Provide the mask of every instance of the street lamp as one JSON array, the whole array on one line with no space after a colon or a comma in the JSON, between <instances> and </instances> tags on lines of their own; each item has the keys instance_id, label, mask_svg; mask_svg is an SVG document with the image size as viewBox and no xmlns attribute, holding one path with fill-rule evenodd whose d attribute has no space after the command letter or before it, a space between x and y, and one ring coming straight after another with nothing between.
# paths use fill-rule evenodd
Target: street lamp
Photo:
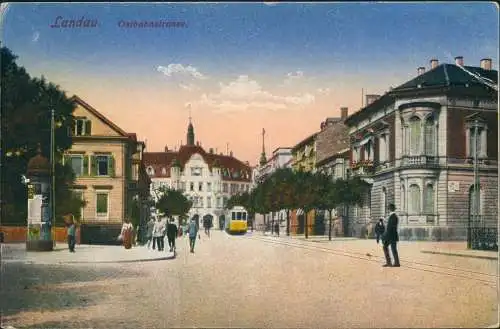
<instances>
[{"instance_id":1,"label":"street lamp","mask_svg":"<svg viewBox=\"0 0 500 329\"><path fill-rule=\"evenodd\" d=\"M479 137L478 139L479 125L477 118L473 123L474 133L474 140L473 169L473 193L470 202L474 205L471 208L471 213L468 218L467 239L467 248L470 249L472 248L472 233L471 216L474 220L474 222L476 225L479 218L480 204L479 206L480 198L479 187L480 185L478 172L479 166L478 159L478 155Z\"/></svg>"}]
</instances>

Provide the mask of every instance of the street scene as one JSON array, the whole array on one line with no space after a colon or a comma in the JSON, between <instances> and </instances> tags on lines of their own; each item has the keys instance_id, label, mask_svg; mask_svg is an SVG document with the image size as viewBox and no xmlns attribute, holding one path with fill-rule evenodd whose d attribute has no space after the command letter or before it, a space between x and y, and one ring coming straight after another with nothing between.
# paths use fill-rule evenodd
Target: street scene
<instances>
[{"instance_id":1,"label":"street scene","mask_svg":"<svg viewBox=\"0 0 500 329\"><path fill-rule=\"evenodd\" d=\"M249 3L81 4L1 4L1 71L0 230L1 272L0 324L2 328L425 328L441 327L494 328L499 327L498 198L498 7L493 3L313 3L257 2Z\"/></svg>"},{"instance_id":2,"label":"street scene","mask_svg":"<svg viewBox=\"0 0 500 329\"><path fill-rule=\"evenodd\" d=\"M48 255L39 260L5 260L2 281L2 309L5 322L19 328L191 328L196 327L213 328L269 328L394 327L476 327L483 328L496 323L498 311L497 304L498 260L423 253L424 248L431 252L437 243L400 243L402 268L388 271L380 266L383 261L383 253L373 240L339 239L335 243L307 241L274 237L257 233L240 236L231 236L216 230L209 239L203 233L194 256L188 253L188 240L180 237L177 258L168 260L140 261L116 259L114 264L103 258L92 263L69 263L69 259L49 264ZM154 257L140 246L142 254L136 258ZM121 248L113 257L121 258ZM77 257L86 252L82 246ZM8 256L3 248L3 255Z\"/></svg>"}]
</instances>

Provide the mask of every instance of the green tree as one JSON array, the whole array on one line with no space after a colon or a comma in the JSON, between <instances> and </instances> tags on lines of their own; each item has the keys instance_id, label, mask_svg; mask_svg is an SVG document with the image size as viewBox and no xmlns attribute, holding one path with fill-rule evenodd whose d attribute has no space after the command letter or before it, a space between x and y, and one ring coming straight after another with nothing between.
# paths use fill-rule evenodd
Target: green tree
<instances>
[{"instance_id":1,"label":"green tree","mask_svg":"<svg viewBox=\"0 0 500 329\"><path fill-rule=\"evenodd\" d=\"M305 237L308 238L308 213L312 210L318 208L319 200L320 188L320 184L316 176L310 172L306 172L300 169L296 174L296 181L297 203L303 211L304 213Z\"/></svg>"},{"instance_id":2,"label":"green tree","mask_svg":"<svg viewBox=\"0 0 500 329\"><path fill-rule=\"evenodd\" d=\"M186 218L187 214L192 207L192 203L181 191L164 187L163 187L157 192L161 195L156 203L156 209L162 214L170 218L173 218L173 216L179 216L179 218Z\"/></svg>"},{"instance_id":3,"label":"green tree","mask_svg":"<svg viewBox=\"0 0 500 329\"><path fill-rule=\"evenodd\" d=\"M337 184L333 181L332 177L326 174L322 173L317 173L317 180L319 184L318 208L322 210L328 211L329 215L329 240L333 239L331 234L332 228L332 213L335 208L341 203L341 190L337 186Z\"/></svg>"},{"instance_id":4,"label":"green tree","mask_svg":"<svg viewBox=\"0 0 500 329\"><path fill-rule=\"evenodd\" d=\"M290 233L290 211L298 207L296 186L296 176L292 169L288 168L279 168L274 172L270 178L272 183L272 193L277 196L277 206L278 210L285 209L287 214L286 223L286 234L289 235Z\"/></svg>"},{"instance_id":5,"label":"green tree","mask_svg":"<svg viewBox=\"0 0 500 329\"><path fill-rule=\"evenodd\" d=\"M17 57L7 48L1 47L1 96L2 117L1 124L2 138L1 143L2 155L2 221L13 224L24 225L27 217L27 195L26 186L21 183L21 175L26 174L28 160L37 154L37 146L41 145L43 155L50 159L50 141L51 109L54 109L56 125L55 129L56 219L56 224L61 221L63 214L70 213L78 214L84 203L73 196L69 188L74 180L70 167L61 165L62 154L72 146L72 139L69 133L74 121L73 114L75 105L58 86L48 82L43 78L31 78L24 68L16 64Z\"/></svg>"}]
</instances>

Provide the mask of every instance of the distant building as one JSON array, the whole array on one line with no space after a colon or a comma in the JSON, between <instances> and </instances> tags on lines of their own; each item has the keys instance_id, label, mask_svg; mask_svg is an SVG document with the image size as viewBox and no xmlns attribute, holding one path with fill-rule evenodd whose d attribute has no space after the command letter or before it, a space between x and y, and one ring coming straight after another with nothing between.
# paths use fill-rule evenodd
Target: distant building
<instances>
[{"instance_id":1,"label":"distant building","mask_svg":"<svg viewBox=\"0 0 500 329\"><path fill-rule=\"evenodd\" d=\"M479 219L471 224L476 227L496 227L498 223L498 87L498 72L492 69L490 59L481 60L480 66L463 66L463 58L458 57L454 64L438 64L438 60L431 60L430 70L425 73L425 68L419 68L416 77L378 98L369 100L364 108L347 118L345 122L349 126L352 174L360 176L372 185L370 193L365 196L365 205L354 208L350 215L353 235L360 235L370 224L387 215L387 205L394 202L400 217L400 239L465 239L468 223L475 205L473 178L473 160L475 153L479 158L480 189L479 194ZM479 127L477 137L474 127L477 123Z\"/></svg>"},{"instance_id":2,"label":"distant building","mask_svg":"<svg viewBox=\"0 0 500 329\"><path fill-rule=\"evenodd\" d=\"M115 241L124 219L131 218L134 211L133 207L139 207L140 222L145 223L148 219L148 204L150 179L146 174L142 158L145 146L143 142L138 141L135 134L125 132L95 109L77 96L73 96L72 100L77 104L74 112L75 122L72 134L73 143L71 147L64 155L63 162L70 162L77 179L71 189L88 203L81 211L82 222L81 243L107 243Z\"/></svg>"},{"instance_id":3,"label":"distant building","mask_svg":"<svg viewBox=\"0 0 500 329\"><path fill-rule=\"evenodd\" d=\"M166 146L164 152L148 152L144 154L144 161L147 172L152 181L150 193L154 200L158 198L158 189L163 186L182 191L194 203L188 215L192 217L198 215L201 222L205 218L211 218L214 226L218 228L223 225L224 215L224 207L230 196L250 190L252 182L252 169L249 164L236 159L231 151L229 155L216 154L211 147L207 153L201 146L199 142L195 144L194 135L194 128L190 120L188 127L187 144L180 147L178 151L170 150Z\"/></svg>"}]
</instances>

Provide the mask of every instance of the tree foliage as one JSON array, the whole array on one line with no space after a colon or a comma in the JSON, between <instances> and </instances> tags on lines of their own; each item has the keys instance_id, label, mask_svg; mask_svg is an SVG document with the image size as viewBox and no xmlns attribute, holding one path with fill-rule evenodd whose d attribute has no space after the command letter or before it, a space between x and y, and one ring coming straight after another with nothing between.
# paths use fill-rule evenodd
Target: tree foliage
<instances>
[{"instance_id":1,"label":"tree foliage","mask_svg":"<svg viewBox=\"0 0 500 329\"><path fill-rule=\"evenodd\" d=\"M38 78L32 78L23 67L17 66L16 61L17 57L7 48L1 47L1 98L2 116L1 125L2 139L1 143L2 155L2 221L14 224L25 224L27 216L27 194L26 187L21 181L21 176L26 174L28 161L37 154L37 146L41 145L42 155L50 159L51 110L54 109L56 125L55 129L56 219L57 224L62 223L62 215L73 213L76 217L84 203L71 192L70 187L74 181L74 175L69 164L65 166L61 164L62 154L72 146L72 139L69 133L74 121L73 114L75 105L58 86L46 81L44 77Z\"/></svg>"},{"instance_id":2,"label":"tree foliage","mask_svg":"<svg viewBox=\"0 0 500 329\"><path fill-rule=\"evenodd\" d=\"M186 218L187 215L192 206L192 201L187 198L181 191L165 187L161 187L159 191L160 196L156 204L156 209L162 214L170 218L174 216L178 216L181 218Z\"/></svg>"}]
</instances>

